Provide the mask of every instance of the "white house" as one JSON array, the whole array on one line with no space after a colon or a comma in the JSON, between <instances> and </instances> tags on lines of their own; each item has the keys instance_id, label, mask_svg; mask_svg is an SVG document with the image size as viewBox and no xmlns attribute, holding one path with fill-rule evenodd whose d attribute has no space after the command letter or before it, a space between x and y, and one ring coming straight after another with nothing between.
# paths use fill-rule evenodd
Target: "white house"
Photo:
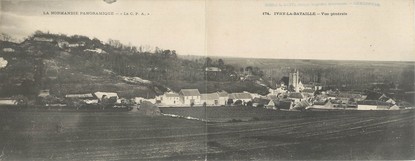
<instances>
[{"instance_id":1,"label":"white house","mask_svg":"<svg viewBox=\"0 0 415 161\"><path fill-rule=\"evenodd\" d=\"M392 98L389 98L389 99L385 101L385 102L395 105L396 104L396 100L395 102Z\"/></svg>"},{"instance_id":2,"label":"white house","mask_svg":"<svg viewBox=\"0 0 415 161\"><path fill-rule=\"evenodd\" d=\"M107 52L102 49L98 48L94 49L85 49L84 51L94 52L100 54L106 54Z\"/></svg>"},{"instance_id":3,"label":"white house","mask_svg":"<svg viewBox=\"0 0 415 161\"><path fill-rule=\"evenodd\" d=\"M164 94L161 98L161 103L167 105L174 105L181 104L180 99L180 95L176 93L164 93Z\"/></svg>"},{"instance_id":4,"label":"white house","mask_svg":"<svg viewBox=\"0 0 415 161\"><path fill-rule=\"evenodd\" d=\"M225 91L219 91L221 92L217 92L217 93L219 97L219 104L217 105L227 105L227 102L229 98L229 94Z\"/></svg>"},{"instance_id":5,"label":"white house","mask_svg":"<svg viewBox=\"0 0 415 161\"><path fill-rule=\"evenodd\" d=\"M367 100L363 101L357 101L358 107L357 105L357 110L388 110L390 108L390 104L388 103L376 100Z\"/></svg>"},{"instance_id":6,"label":"white house","mask_svg":"<svg viewBox=\"0 0 415 161\"><path fill-rule=\"evenodd\" d=\"M235 101L240 100L244 103L248 103L246 102L252 101L252 97L251 94L247 93L234 93L229 95L229 99L233 99L233 102L237 102Z\"/></svg>"},{"instance_id":7,"label":"white house","mask_svg":"<svg viewBox=\"0 0 415 161\"><path fill-rule=\"evenodd\" d=\"M1 105L10 106L17 105L17 103L15 99L7 98L0 98L0 107Z\"/></svg>"},{"instance_id":8,"label":"white house","mask_svg":"<svg viewBox=\"0 0 415 161\"><path fill-rule=\"evenodd\" d=\"M205 70L207 72L219 72L222 70L220 68L216 67L206 67Z\"/></svg>"},{"instance_id":9,"label":"white house","mask_svg":"<svg viewBox=\"0 0 415 161\"><path fill-rule=\"evenodd\" d=\"M206 104L206 105L211 106L215 105L219 105L219 95L216 93L211 93L209 94L201 94L200 96L202 105L203 104L207 103Z\"/></svg>"},{"instance_id":10,"label":"white house","mask_svg":"<svg viewBox=\"0 0 415 161\"><path fill-rule=\"evenodd\" d=\"M99 101L101 101L105 98L107 99L111 98L115 98L118 102L119 99L118 94L114 92L95 92L94 94Z\"/></svg>"},{"instance_id":11,"label":"white house","mask_svg":"<svg viewBox=\"0 0 415 161\"><path fill-rule=\"evenodd\" d=\"M140 97L136 97L135 96L134 101L136 104L141 104L145 99L146 98Z\"/></svg>"},{"instance_id":12,"label":"white house","mask_svg":"<svg viewBox=\"0 0 415 161\"><path fill-rule=\"evenodd\" d=\"M395 101L391 98L387 96L384 94L378 99L381 101L386 102L392 104L396 104L396 101Z\"/></svg>"},{"instance_id":13,"label":"white house","mask_svg":"<svg viewBox=\"0 0 415 161\"><path fill-rule=\"evenodd\" d=\"M2 57L0 57L0 69L6 67L8 63L9 62Z\"/></svg>"},{"instance_id":14,"label":"white house","mask_svg":"<svg viewBox=\"0 0 415 161\"><path fill-rule=\"evenodd\" d=\"M32 40L42 42L53 42L53 39L51 38L37 37L36 37Z\"/></svg>"},{"instance_id":15,"label":"white house","mask_svg":"<svg viewBox=\"0 0 415 161\"><path fill-rule=\"evenodd\" d=\"M69 94L65 95L65 98L71 99L72 98L80 99L81 100L87 104L96 104L98 103L98 99L95 97L90 93L85 93L87 94Z\"/></svg>"},{"instance_id":16,"label":"white house","mask_svg":"<svg viewBox=\"0 0 415 161\"><path fill-rule=\"evenodd\" d=\"M9 53L14 52L16 51L12 48L3 48L3 52Z\"/></svg>"},{"instance_id":17,"label":"white house","mask_svg":"<svg viewBox=\"0 0 415 161\"><path fill-rule=\"evenodd\" d=\"M183 89L179 92L180 98L180 102L181 100L182 104L191 105L192 103L195 104L200 104L200 94L198 90L199 89Z\"/></svg>"},{"instance_id":18,"label":"white house","mask_svg":"<svg viewBox=\"0 0 415 161\"><path fill-rule=\"evenodd\" d=\"M391 110L399 110L401 108L399 106L395 105L393 105L393 106L388 109Z\"/></svg>"},{"instance_id":19,"label":"white house","mask_svg":"<svg viewBox=\"0 0 415 161\"><path fill-rule=\"evenodd\" d=\"M62 40L58 40L57 44L60 49L61 47L61 49L66 47L70 44L66 41Z\"/></svg>"},{"instance_id":20,"label":"white house","mask_svg":"<svg viewBox=\"0 0 415 161\"><path fill-rule=\"evenodd\" d=\"M50 95L50 90L48 89L43 89L45 90L40 90L38 96L39 97L44 98Z\"/></svg>"},{"instance_id":21,"label":"white house","mask_svg":"<svg viewBox=\"0 0 415 161\"><path fill-rule=\"evenodd\" d=\"M81 46L80 45L76 43L72 44L69 44L67 45L69 48L73 48Z\"/></svg>"}]
</instances>

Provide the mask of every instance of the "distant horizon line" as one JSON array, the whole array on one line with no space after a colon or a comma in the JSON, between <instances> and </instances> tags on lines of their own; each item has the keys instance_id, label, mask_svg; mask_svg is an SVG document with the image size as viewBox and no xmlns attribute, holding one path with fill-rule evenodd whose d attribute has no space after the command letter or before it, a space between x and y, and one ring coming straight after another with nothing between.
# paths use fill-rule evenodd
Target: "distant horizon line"
<instances>
[{"instance_id":1,"label":"distant horizon line","mask_svg":"<svg viewBox=\"0 0 415 161\"><path fill-rule=\"evenodd\" d=\"M366 61L373 62L402 62L411 63L415 63L415 60L405 60L407 61L399 60L373 60L359 59L361 60L353 59L328 59L310 58L279 58L261 57L252 57L234 56L220 56L214 55L210 56L206 55L196 55L188 54L186 55L182 54L178 54L179 58L181 56L188 56L201 57L220 58L227 58L246 59L264 59L283 60L302 60L321 61L358 61L362 62Z\"/></svg>"}]
</instances>

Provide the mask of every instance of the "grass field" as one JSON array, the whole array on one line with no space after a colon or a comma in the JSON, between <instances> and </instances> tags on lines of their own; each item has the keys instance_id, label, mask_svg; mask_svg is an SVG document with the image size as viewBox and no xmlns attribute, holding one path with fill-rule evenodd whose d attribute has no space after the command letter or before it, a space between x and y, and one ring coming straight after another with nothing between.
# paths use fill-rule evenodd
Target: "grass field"
<instances>
[{"instance_id":1,"label":"grass field","mask_svg":"<svg viewBox=\"0 0 415 161\"><path fill-rule=\"evenodd\" d=\"M204 117L213 122L206 122L161 116L145 116L136 111L126 112L56 112L0 111L0 144L1 148L0 159L7 160L206 160L265 160L288 159L369 159L373 160L384 159L415 159L414 147L415 137L415 116L413 111L403 113L399 112L390 113L386 111L348 112L288 112L238 107L221 107L217 108L161 108L164 113L179 114L183 116Z\"/></svg>"}]
</instances>

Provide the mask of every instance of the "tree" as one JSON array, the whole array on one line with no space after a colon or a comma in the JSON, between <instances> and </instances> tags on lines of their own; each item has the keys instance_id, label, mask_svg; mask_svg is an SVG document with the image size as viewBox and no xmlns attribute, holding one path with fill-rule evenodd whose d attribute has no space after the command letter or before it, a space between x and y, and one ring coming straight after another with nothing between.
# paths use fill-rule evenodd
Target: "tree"
<instances>
[{"instance_id":1,"label":"tree","mask_svg":"<svg viewBox=\"0 0 415 161\"><path fill-rule=\"evenodd\" d=\"M171 53L171 57L173 58L177 58L177 54L175 50L172 50Z\"/></svg>"},{"instance_id":2,"label":"tree","mask_svg":"<svg viewBox=\"0 0 415 161\"><path fill-rule=\"evenodd\" d=\"M253 70L253 67L251 66L249 66L245 68L245 72L246 71L250 74L252 74Z\"/></svg>"},{"instance_id":3,"label":"tree","mask_svg":"<svg viewBox=\"0 0 415 161\"><path fill-rule=\"evenodd\" d=\"M410 90L414 90L415 74L414 69L412 67L408 67L404 69L403 70L399 78L399 88L404 89L410 91Z\"/></svg>"},{"instance_id":4,"label":"tree","mask_svg":"<svg viewBox=\"0 0 415 161\"><path fill-rule=\"evenodd\" d=\"M224 61L222 59L218 59L218 66L219 68L223 68L225 65Z\"/></svg>"},{"instance_id":5,"label":"tree","mask_svg":"<svg viewBox=\"0 0 415 161\"><path fill-rule=\"evenodd\" d=\"M242 105L243 101L242 103L242 100L238 100L234 102L234 105L238 106Z\"/></svg>"},{"instance_id":6,"label":"tree","mask_svg":"<svg viewBox=\"0 0 415 161\"><path fill-rule=\"evenodd\" d=\"M112 46L110 47L118 48L122 48L123 46L123 44L118 40L109 39L108 41L108 45Z\"/></svg>"},{"instance_id":7,"label":"tree","mask_svg":"<svg viewBox=\"0 0 415 161\"><path fill-rule=\"evenodd\" d=\"M163 52L163 56L162 54L163 58L169 58L171 53L171 51L169 50L164 50Z\"/></svg>"},{"instance_id":8,"label":"tree","mask_svg":"<svg viewBox=\"0 0 415 161\"><path fill-rule=\"evenodd\" d=\"M205 66L208 67L212 65L212 59L209 57L208 56L205 60Z\"/></svg>"},{"instance_id":9,"label":"tree","mask_svg":"<svg viewBox=\"0 0 415 161\"><path fill-rule=\"evenodd\" d=\"M154 53L157 54L163 53L162 52L163 50L161 48L157 47L155 47L155 49Z\"/></svg>"},{"instance_id":10,"label":"tree","mask_svg":"<svg viewBox=\"0 0 415 161\"><path fill-rule=\"evenodd\" d=\"M252 101L248 101L246 105L250 107L252 107L253 104Z\"/></svg>"},{"instance_id":11,"label":"tree","mask_svg":"<svg viewBox=\"0 0 415 161\"><path fill-rule=\"evenodd\" d=\"M40 36L45 34L42 32L43 31L38 30L35 31L33 36Z\"/></svg>"},{"instance_id":12,"label":"tree","mask_svg":"<svg viewBox=\"0 0 415 161\"><path fill-rule=\"evenodd\" d=\"M227 104L228 105L232 105L233 103L233 99L228 99Z\"/></svg>"},{"instance_id":13,"label":"tree","mask_svg":"<svg viewBox=\"0 0 415 161\"><path fill-rule=\"evenodd\" d=\"M86 103L81 100L77 98L70 98L66 100L66 104L71 107L76 108L77 110L83 106L86 105L84 104Z\"/></svg>"}]
</instances>

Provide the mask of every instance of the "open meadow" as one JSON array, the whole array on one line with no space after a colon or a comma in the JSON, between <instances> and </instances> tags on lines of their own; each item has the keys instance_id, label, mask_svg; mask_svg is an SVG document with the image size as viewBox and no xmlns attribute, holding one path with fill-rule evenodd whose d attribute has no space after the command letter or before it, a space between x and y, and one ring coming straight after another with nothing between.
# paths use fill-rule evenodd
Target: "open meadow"
<instances>
[{"instance_id":1,"label":"open meadow","mask_svg":"<svg viewBox=\"0 0 415 161\"><path fill-rule=\"evenodd\" d=\"M293 112L241 107L225 107L205 108L161 108L162 113L179 115L184 117L203 118L209 122L162 116L146 116L135 110L128 112L64 112L0 111L0 159L5 160L206 160L266 160L289 159L344 159L348 160L363 159L377 160L382 159L404 159L411 160L415 159L414 147L415 137L415 116L413 111L349 111L315 112Z\"/></svg>"}]
</instances>

